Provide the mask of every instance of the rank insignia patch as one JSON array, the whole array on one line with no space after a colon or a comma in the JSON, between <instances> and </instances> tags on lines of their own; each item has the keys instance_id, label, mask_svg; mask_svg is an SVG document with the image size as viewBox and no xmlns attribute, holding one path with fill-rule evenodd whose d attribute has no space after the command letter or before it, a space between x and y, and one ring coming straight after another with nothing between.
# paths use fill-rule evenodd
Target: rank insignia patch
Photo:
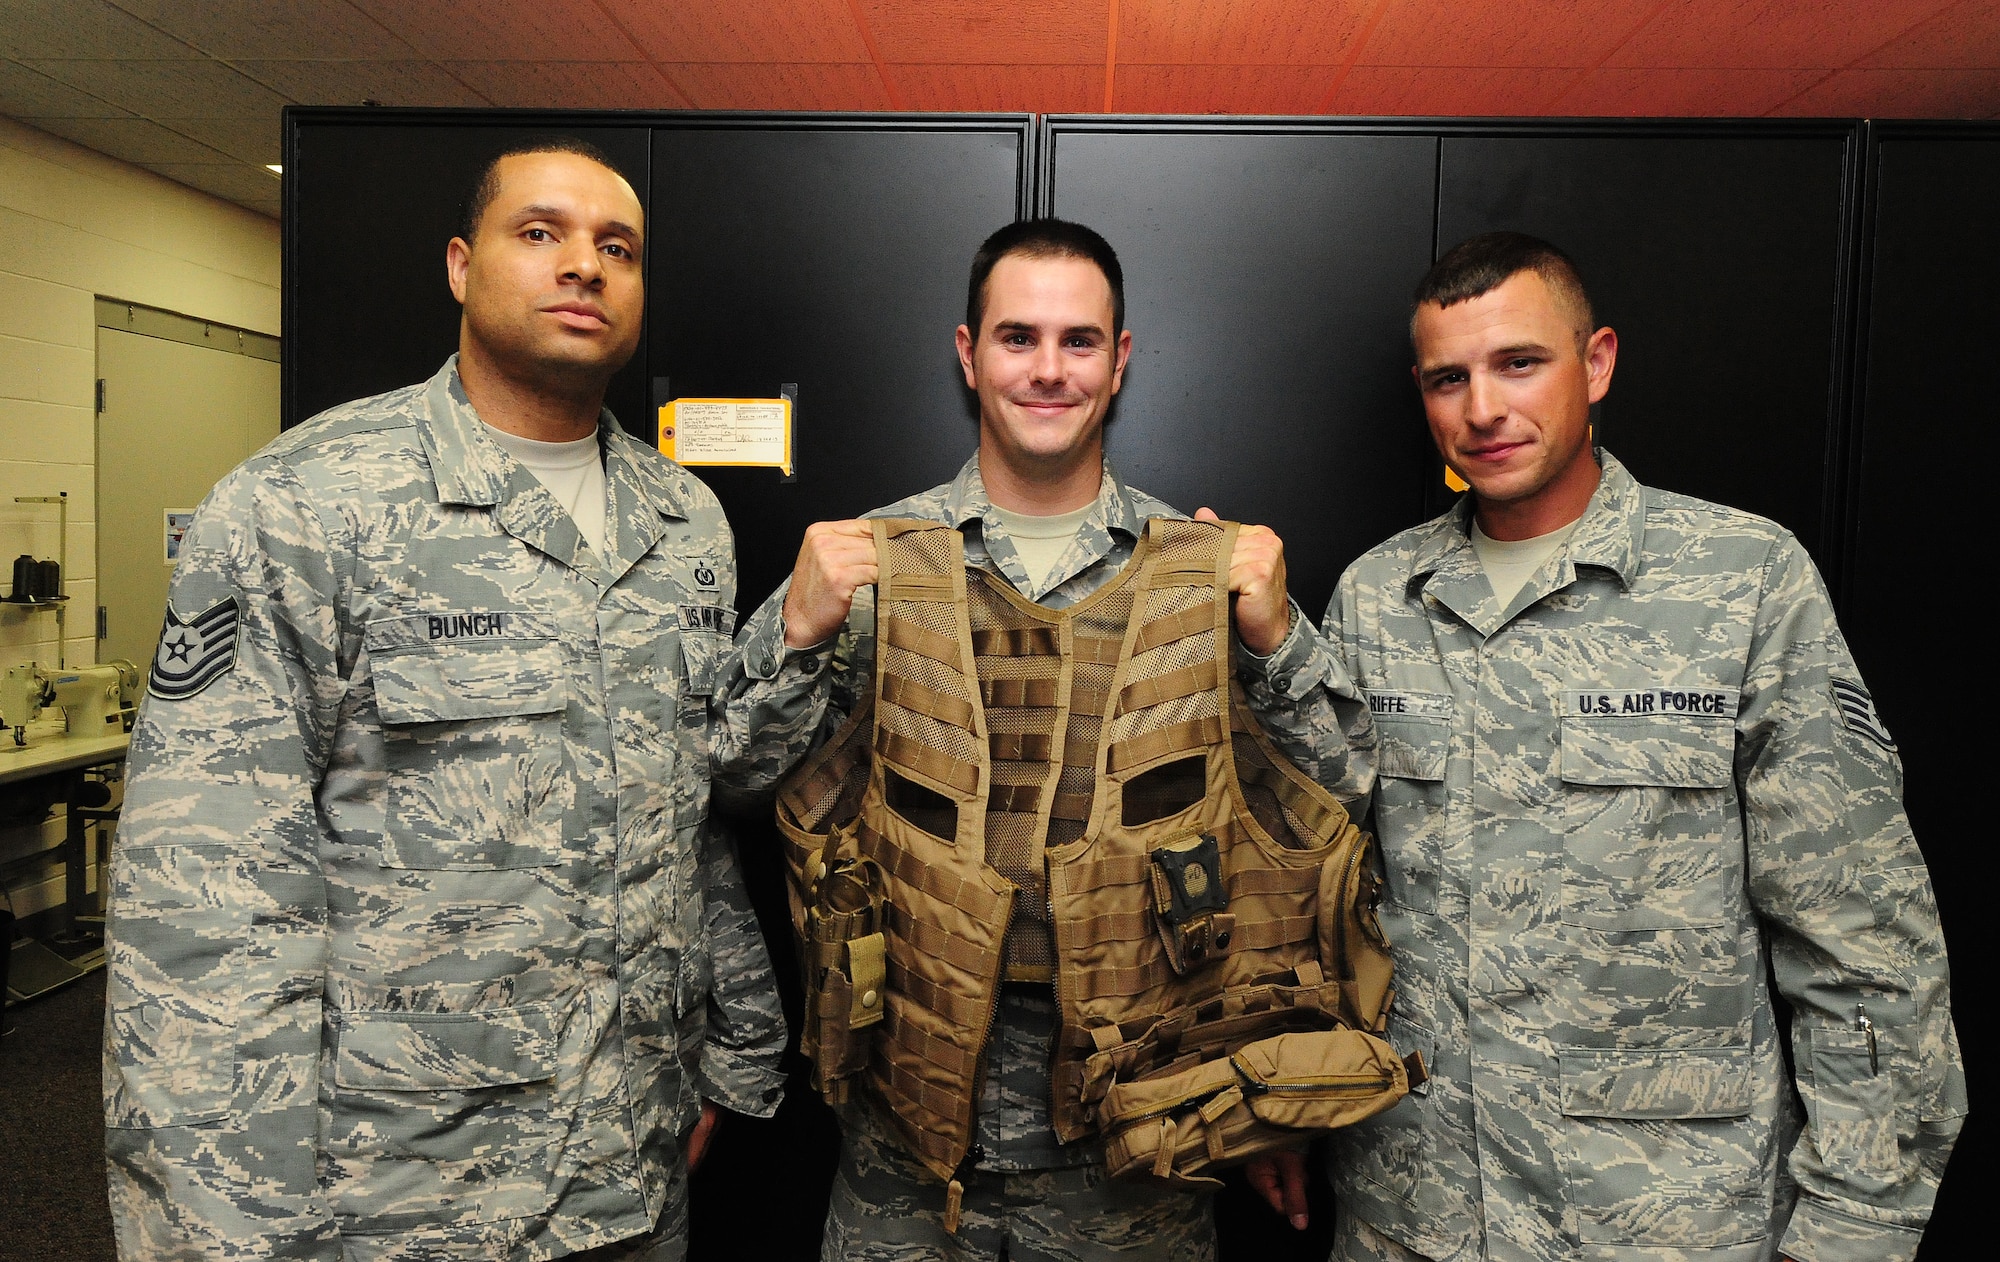
<instances>
[{"instance_id":1,"label":"rank insignia patch","mask_svg":"<svg viewBox=\"0 0 2000 1262\"><path fill-rule=\"evenodd\" d=\"M1893 751L1896 747L1873 704L1870 694L1858 682L1834 677L1830 682L1831 691L1843 723L1850 731L1876 743L1885 749Z\"/></svg>"},{"instance_id":2,"label":"rank insignia patch","mask_svg":"<svg viewBox=\"0 0 2000 1262\"><path fill-rule=\"evenodd\" d=\"M165 700L180 700L196 695L235 665L239 610L237 600L232 596L191 619L182 619L169 604L160 644L149 675L149 692Z\"/></svg>"}]
</instances>

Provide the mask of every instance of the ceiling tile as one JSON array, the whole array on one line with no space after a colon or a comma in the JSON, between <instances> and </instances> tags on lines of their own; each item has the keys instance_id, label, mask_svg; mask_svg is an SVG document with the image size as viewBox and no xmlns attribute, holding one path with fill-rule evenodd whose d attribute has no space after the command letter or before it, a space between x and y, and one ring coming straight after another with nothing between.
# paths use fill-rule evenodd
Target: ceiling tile
<instances>
[{"instance_id":1,"label":"ceiling tile","mask_svg":"<svg viewBox=\"0 0 2000 1262\"><path fill-rule=\"evenodd\" d=\"M230 161L232 157L147 119L126 118L122 119L48 119L37 122L42 129L132 164L169 163L216 163Z\"/></svg>"},{"instance_id":2,"label":"ceiling tile","mask_svg":"<svg viewBox=\"0 0 2000 1262\"><path fill-rule=\"evenodd\" d=\"M413 50L345 0L113 0L119 7L210 56L225 58L409 58Z\"/></svg>"},{"instance_id":3,"label":"ceiling tile","mask_svg":"<svg viewBox=\"0 0 2000 1262\"><path fill-rule=\"evenodd\" d=\"M1088 66L1042 65L1014 66L990 65L969 66L895 65L888 69L909 110L948 112L1029 112L1052 113L1091 112L1101 110L1103 103L1103 67Z\"/></svg>"},{"instance_id":4,"label":"ceiling tile","mask_svg":"<svg viewBox=\"0 0 2000 1262\"><path fill-rule=\"evenodd\" d=\"M1800 117L1955 118L2000 118L2000 68L1947 68L1915 74L1903 69L1852 69L1838 72L1773 110L1779 114Z\"/></svg>"},{"instance_id":5,"label":"ceiling tile","mask_svg":"<svg viewBox=\"0 0 2000 1262\"><path fill-rule=\"evenodd\" d=\"M1953 0L1867 0L1867 4L1827 0L1801 4L1793 0L1712 0L1703 4L1667 6L1609 59L1608 66L1663 68L1830 68L1843 66L1888 42L1949 6Z\"/></svg>"},{"instance_id":6,"label":"ceiling tile","mask_svg":"<svg viewBox=\"0 0 2000 1262\"><path fill-rule=\"evenodd\" d=\"M1902 67L1921 68L1955 67L1964 68L2000 68L2000 0L1964 0L1860 60L1859 66L1882 68Z\"/></svg>"},{"instance_id":7,"label":"ceiling tile","mask_svg":"<svg viewBox=\"0 0 2000 1262\"><path fill-rule=\"evenodd\" d=\"M129 111L50 78L38 71L11 61L0 61L0 115L29 120L49 117L96 118L130 117Z\"/></svg>"},{"instance_id":8,"label":"ceiling tile","mask_svg":"<svg viewBox=\"0 0 2000 1262\"><path fill-rule=\"evenodd\" d=\"M228 200L267 200L281 191L282 186L279 177L258 167L235 163L213 164L148 163L145 168L165 177Z\"/></svg>"},{"instance_id":9,"label":"ceiling tile","mask_svg":"<svg viewBox=\"0 0 2000 1262\"><path fill-rule=\"evenodd\" d=\"M280 162L282 154L282 116L272 115L267 118L253 119L183 119L163 118L158 120L163 126L202 144L209 149L241 162L259 165Z\"/></svg>"},{"instance_id":10,"label":"ceiling tile","mask_svg":"<svg viewBox=\"0 0 2000 1262\"><path fill-rule=\"evenodd\" d=\"M1334 100L1332 112L1345 115L1490 117L1540 114L1542 105L1578 76L1577 70L1515 67L1466 67L1356 66L1347 74Z\"/></svg>"},{"instance_id":11,"label":"ceiling tile","mask_svg":"<svg viewBox=\"0 0 2000 1262\"><path fill-rule=\"evenodd\" d=\"M386 106L481 106L493 104L434 63L422 61L297 61L243 60L232 63L245 74L297 103L319 105L354 105L368 99Z\"/></svg>"},{"instance_id":12,"label":"ceiling tile","mask_svg":"<svg viewBox=\"0 0 2000 1262\"><path fill-rule=\"evenodd\" d=\"M1316 114L1338 70L1329 66L1133 65L1121 64L1116 67L1111 109L1120 113L1229 114Z\"/></svg>"},{"instance_id":13,"label":"ceiling tile","mask_svg":"<svg viewBox=\"0 0 2000 1262\"><path fill-rule=\"evenodd\" d=\"M443 67L496 105L533 108L646 109L687 109L689 101L649 63L613 62L454 61L442 63Z\"/></svg>"},{"instance_id":14,"label":"ceiling tile","mask_svg":"<svg viewBox=\"0 0 2000 1262\"><path fill-rule=\"evenodd\" d=\"M658 0L601 0L607 12L627 30L650 57L659 62L862 63L871 59L845 0L788 0L772 5L663 3Z\"/></svg>"},{"instance_id":15,"label":"ceiling tile","mask_svg":"<svg viewBox=\"0 0 2000 1262\"><path fill-rule=\"evenodd\" d=\"M201 53L122 11L105 0L6 0L0 19L0 59L138 58L143 59L198 58Z\"/></svg>"},{"instance_id":16,"label":"ceiling tile","mask_svg":"<svg viewBox=\"0 0 2000 1262\"><path fill-rule=\"evenodd\" d=\"M1452 67L1584 67L1596 64L1658 7L1661 0L1404 0L1389 5L1358 59L1360 65Z\"/></svg>"},{"instance_id":17,"label":"ceiling tile","mask_svg":"<svg viewBox=\"0 0 2000 1262\"><path fill-rule=\"evenodd\" d=\"M537 0L428 0L414 5L405 0L351 0L360 9L424 55L437 61L474 60L610 62L645 60L642 53L608 16L593 3L542 3Z\"/></svg>"},{"instance_id":18,"label":"ceiling tile","mask_svg":"<svg viewBox=\"0 0 2000 1262\"><path fill-rule=\"evenodd\" d=\"M1072 0L1018 0L1008 5L963 3L958 0L858 0L883 61L893 64L983 64L1006 65L1049 64L1103 64L1106 57L1108 4L1079 4Z\"/></svg>"},{"instance_id":19,"label":"ceiling tile","mask_svg":"<svg viewBox=\"0 0 2000 1262\"><path fill-rule=\"evenodd\" d=\"M1806 69L1645 69L1608 67L1588 73L1542 112L1567 116L1747 117L1763 115L1811 85L1823 72Z\"/></svg>"},{"instance_id":20,"label":"ceiling tile","mask_svg":"<svg viewBox=\"0 0 2000 1262\"><path fill-rule=\"evenodd\" d=\"M219 62L208 61L120 61L104 60L36 61L25 63L64 82L141 114L171 113L180 117L276 117L286 100Z\"/></svg>"},{"instance_id":21,"label":"ceiling tile","mask_svg":"<svg viewBox=\"0 0 2000 1262\"><path fill-rule=\"evenodd\" d=\"M701 109L886 111L892 107L875 66L871 63L838 65L813 64L677 63L660 67L687 94L695 106Z\"/></svg>"},{"instance_id":22,"label":"ceiling tile","mask_svg":"<svg viewBox=\"0 0 2000 1262\"><path fill-rule=\"evenodd\" d=\"M1305 7L1294 0L1231 0L1195 5L1179 0L1121 0L1117 57L1120 64L1337 65L1375 6L1374 0L1337 0Z\"/></svg>"}]
</instances>

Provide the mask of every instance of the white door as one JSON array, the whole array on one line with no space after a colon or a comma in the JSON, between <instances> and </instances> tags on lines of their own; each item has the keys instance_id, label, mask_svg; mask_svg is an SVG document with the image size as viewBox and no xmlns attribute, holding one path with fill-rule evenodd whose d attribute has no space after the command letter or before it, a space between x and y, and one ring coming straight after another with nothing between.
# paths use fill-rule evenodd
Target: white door
<instances>
[{"instance_id":1,"label":"white door","mask_svg":"<svg viewBox=\"0 0 2000 1262\"><path fill-rule=\"evenodd\" d=\"M191 512L220 477L279 433L280 371L277 362L236 351L236 331L226 330L228 350L178 340L187 324L199 331L206 326L174 316L179 328L157 321L170 336L153 336L104 326L98 329L98 372L104 383L103 407L98 418L97 500L99 601L105 609L104 635L98 646L98 661L128 660L145 669L155 653L163 621L171 563L167 556L168 514Z\"/></svg>"}]
</instances>

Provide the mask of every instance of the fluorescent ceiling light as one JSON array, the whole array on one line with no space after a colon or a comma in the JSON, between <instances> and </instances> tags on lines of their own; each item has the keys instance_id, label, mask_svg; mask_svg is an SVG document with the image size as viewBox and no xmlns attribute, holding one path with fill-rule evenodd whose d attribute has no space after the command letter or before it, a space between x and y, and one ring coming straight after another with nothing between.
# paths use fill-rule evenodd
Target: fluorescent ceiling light
<instances>
[{"instance_id":1,"label":"fluorescent ceiling light","mask_svg":"<svg viewBox=\"0 0 2000 1262\"><path fill-rule=\"evenodd\" d=\"M274 164L264 164L267 170L275 174L282 175L283 170L282 165L273 163Z\"/></svg>"}]
</instances>

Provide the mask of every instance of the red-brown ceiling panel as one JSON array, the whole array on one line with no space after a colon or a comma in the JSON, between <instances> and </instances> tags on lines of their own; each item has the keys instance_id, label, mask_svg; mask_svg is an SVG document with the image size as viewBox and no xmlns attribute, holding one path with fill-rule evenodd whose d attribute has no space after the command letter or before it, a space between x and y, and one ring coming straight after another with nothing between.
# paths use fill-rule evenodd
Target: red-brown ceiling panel
<instances>
[{"instance_id":1,"label":"red-brown ceiling panel","mask_svg":"<svg viewBox=\"0 0 2000 1262\"><path fill-rule=\"evenodd\" d=\"M598 0L654 60L664 62L861 63L870 59L846 0L774 0L770 3L663 3L659 0Z\"/></svg>"},{"instance_id":2,"label":"red-brown ceiling panel","mask_svg":"<svg viewBox=\"0 0 2000 1262\"><path fill-rule=\"evenodd\" d=\"M1397 116L1499 116L1540 114L1545 103L1579 75L1576 70L1510 67L1448 67L1357 66L1347 75L1334 99L1331 112L1346 115Z\"/></svg>"},{"instance_id":3,"label":"red-brown ceiling panel","mask_svg":"<svg viewBox=\"0 0 2000 1262\"><path fill-rule=\"evenodd\" d=\"M1732 3L1668 6L1611 57L1607 65L1624 67L1831 68L1845 65L1891 41L1950 6L1953 0L1820 0L1817 4L1778 0L1736 0Z\"/></svg>"},{"instance_id":4,"label":"red-brown ceiling panel","mask_svg":"<svg viewBox=\"0 0 2000 1262\"><path fill-rule=\"evenodd\" d=\"M1859 61L1858 66L1881 68L2000 68L2000 0L1964 0Z\"/></svg>"},{"instance_id":5,"label":"red-brown ceiling panel","mask_svg":"<svg viewBox=\"0 0 2000 1262\"><path fill-rule=\"evenodd\" d=\"M1116 112L1194 114L1316 114L1337 70L1328 66L1130 65L1116 67L1112 108Z\"/></svg>"},{"instance_id":6,"label":"red-brown ceiling panel","mask_svg":"<svg viewBox=\"0 0 2000 1262\"><path fill-rule=\"evenodd\" d=\"M304 55L340 60L412 58L413 50L344 0L119 0L119 8L213 56L233 60L244 58L296 58Z\"/></svg>"},{"instance_id":7,"label":"red-brown ceiling panel","mask_svg":"<svg viewBox=\"0 0 2000 1262\"><path fill-rule=\"evenodd\" d=\"M990 65L971 66L893 65L887 68L909 109L918 111L1075 113L1100 111L1103 99L1103 70L1101 66L1051 65L1008 66Z\"/></svg>"},{"instance_id":8,"label":"red-brown ceiling panel","mask_svg":"<svg viewBox=\"0 0 2000 1262\"><path fill-rule=\"evenodd\" d=\"M1607 68L1592 72L1547 107L1547 113L1575 116L1704 116L1713 117L1762 116L1802 91L1823 75L1825 71L1774 69L1659 69Z\"/></svg>"},{"instance_id":9,"label":"red-brown ceiling panel","mask_svg":"<svg viewBox=\"0 0 2000 1262\"><path fill-rule=\"evenodd\" d=\"M2000 68L1928 70L1917 76L1906 70L1856 69L1838 72L1776 110L1779 114L1798 117L1951 118L2000 118Z\"/></svg>"},{"instance_id":10,"label":"red-brown ceiling panel","mask_svg":"<svg viewBox=\"0 0 2000 1262\"><path fill-rule=\"evenodd\" d=\"M968 3L963 0L858 0L883 61L892 64L983 64L1006 65L1063 64L1104 64L1110 0L1079 4L1074 0L1015 0L1013 4Z\"/></svg>"},{"instance_id":11,"label":"red-brown ceiling panel","mask_svg":"<svg viewBox=\"0 0 2000 1262\"><path fill-rule=\"evenodd\" d=\"M1217 3L1191 4L1183 0L1120 0L1117 61L1139 64L1338 65L1375 5L1377 0L1323 0L1307 5L1294 0L1221 0Z\"/></svg>"},{"instance_id":12,"label":"red-brown ceiling panel","mask_svg":"<svg viewBox=\"0 0 2000 1262\"><path fill-rule=\"evenodd\" d=\"M691 103L650 63L602 62L449 61L439 64L484 96L501 106L539 108L620 109L685 109Z\"/></svg>"},{"instance_id":13,"label":"red-brown ceiling panel","mask_svg":"<svg viewBox=\"0 0 2000 1262\"><path fill-rule=\"evenodd\" d=\"M1584 67L1595 65L1659 8L1663 0L1391 0L1381 21L1361 53L1358 64L1383 66Z\"/></svg>"},{"instance_id":14,"label":"red-brown ceiling panel","mask_svg":"<svg viewBox=\"0 0 2000 1262\"><path fill-rule=\"evenodd\" d=\"M701 109L886 111L892 107L873 64L823 64L676 63L661 67Z\"/></svg>"},{"instance_id":15,"label":"red-brown ceiling panel","mask_svg":"<svg viewBox=\"0 0 2000 1262\"><path fill-rule=\"evenodd\" d=\"M596 62L644 60L644 53L590 0L543 3L532 0L426 0L421 5L389 0L349 0L417 50L434 60Z\"/></svg>"}]
</instances>

